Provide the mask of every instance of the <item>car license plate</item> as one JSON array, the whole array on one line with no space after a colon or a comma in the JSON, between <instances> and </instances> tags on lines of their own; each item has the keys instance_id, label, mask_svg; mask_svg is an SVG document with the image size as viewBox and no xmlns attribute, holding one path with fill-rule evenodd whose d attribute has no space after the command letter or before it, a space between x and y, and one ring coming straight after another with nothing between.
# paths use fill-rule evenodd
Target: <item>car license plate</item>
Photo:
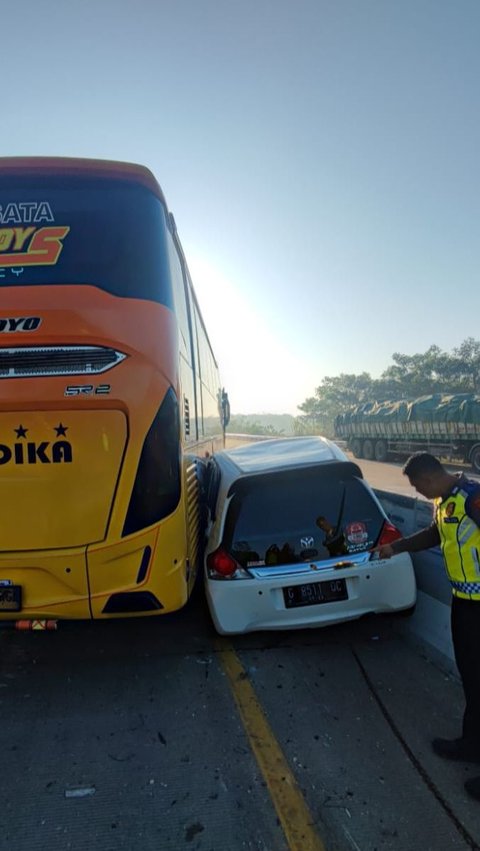
<instances>
[{"instance_id":1,"label":"car license plate","mask_svg":"<svg viewBox=\"0 0 480 851\"><path fill-rule=\"evenodd\" d=\"M21 611L22 595L22 587L18 585L5 585L7 586L0 585L0 612L9 611Z\"/></svg>"},{"instance_id":2,"label":"car license plate","mask_svg":"<svg viewBox=\"0 0 480 851\"><path fill-rule=\"evenodd\" d=\"M348 594L345 579L332 580L286 587L283 590L286 608L290 608L311 605L316 605L328 602L344 600L348 599Z\"/></svg>"}]
</instances>

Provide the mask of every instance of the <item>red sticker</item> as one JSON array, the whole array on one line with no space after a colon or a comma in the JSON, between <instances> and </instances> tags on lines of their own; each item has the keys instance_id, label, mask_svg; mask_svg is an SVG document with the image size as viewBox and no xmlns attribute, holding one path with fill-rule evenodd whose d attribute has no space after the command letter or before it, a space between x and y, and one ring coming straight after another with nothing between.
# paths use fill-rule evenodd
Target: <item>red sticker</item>
<instances>
[{"instance_id":1,"label":"red sticker","mask_svg":"<svg viewBox=\"0 0 480 851\"><path fill-rule=\"evenodd\" d=\"M357 544L364 543L368 538L368 534L366 526L363 522L353 522L348 524L345 531L346 537L348 541L353 544Z\"/></svg>"}]
</instances>

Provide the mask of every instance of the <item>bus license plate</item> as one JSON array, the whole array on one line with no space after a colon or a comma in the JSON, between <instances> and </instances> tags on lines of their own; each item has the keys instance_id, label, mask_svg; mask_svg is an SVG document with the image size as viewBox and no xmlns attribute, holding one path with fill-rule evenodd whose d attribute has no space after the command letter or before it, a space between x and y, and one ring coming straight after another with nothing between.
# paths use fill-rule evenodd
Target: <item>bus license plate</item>
<instances>
[{"instance_id":1,"label":"bus license plate","mask_svg":"<svg viewBox=\"0 0 480 851\"><path fill-rule=\"evenodd\" d=\"M22 587L17 585L0 586L0 612L9 611L21 611L22 595Z\"/></svg>"},{"instance_id":2,"label":"bus license plate","mask_svg":"<svg viewBox=\"0 0 480 851\"><path fill-rule=\"evenodd\" d=\"M310 605L316 605L328 602L345 600L348 599L348 594L345 579L338 579L336 580L326 581L315 583L311 583L287 587L283 589L284 597L286 608L291 608Z\"/></svg>"}]
</instances>

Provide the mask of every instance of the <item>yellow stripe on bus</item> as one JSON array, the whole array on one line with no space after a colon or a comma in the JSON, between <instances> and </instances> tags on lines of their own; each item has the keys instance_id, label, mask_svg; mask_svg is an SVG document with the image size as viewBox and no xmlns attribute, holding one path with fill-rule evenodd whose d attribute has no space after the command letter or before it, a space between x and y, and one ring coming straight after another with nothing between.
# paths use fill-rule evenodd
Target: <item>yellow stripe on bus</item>
<instances>
[{"instance_id":1,"label":"yellow stripe on bus","mask_svg":"<svg viewBox=\"0 0 480 851\"><path fill-rule=\"evenodd\" d=\"M313 818L283 753L271 729L253 688L237 655L228 641L218 639L215 644L224 670L228 678L249 743L264 778L277 814L283 829L290 851L326 851L325 846L315 830Z\"/></svg>"}]
</instances>

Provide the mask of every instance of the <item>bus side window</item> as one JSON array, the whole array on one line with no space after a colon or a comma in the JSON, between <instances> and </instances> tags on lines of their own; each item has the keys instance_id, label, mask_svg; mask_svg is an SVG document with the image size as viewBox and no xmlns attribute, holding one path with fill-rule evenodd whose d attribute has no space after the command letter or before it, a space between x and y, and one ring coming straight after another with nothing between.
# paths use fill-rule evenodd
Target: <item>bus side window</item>
<instances>
[{"instance_id":1,"label":"bus side window","mask_svg":"<svg viewBox=\"0 0 480 851\"><path fill-rule=\"evenodd\" d=\"M199 366L201 385L204 434L213 434L218 430L219 422L218 396L219 386L218 370L211 349L209 340L199 314L195 309L195 315L198 339L199 357Z\"/></svg>"},{"instance_id":2,"label":"bus side window","mask_svg":"<svg viewBox=\"0 0 480 851\"><path fill-rule=\"evenodd\" d=\"M167 238L169 258L176 314L178 322L180 341L180 352L190 365L191 362L191 355L190 338L188 316L183 275L181 264L171 236L168 232Z\"/></svg>"}]
</instances>

